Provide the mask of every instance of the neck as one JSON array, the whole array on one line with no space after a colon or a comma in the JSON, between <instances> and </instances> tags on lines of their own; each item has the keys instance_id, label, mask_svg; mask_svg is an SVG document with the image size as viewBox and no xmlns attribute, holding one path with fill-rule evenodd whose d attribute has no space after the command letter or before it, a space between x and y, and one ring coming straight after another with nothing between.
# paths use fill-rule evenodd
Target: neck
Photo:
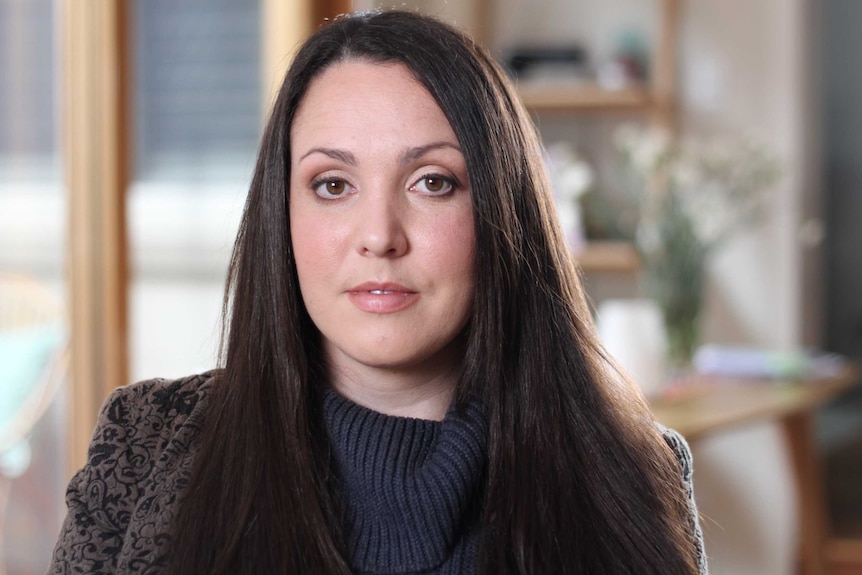
<instances>
[{"instance_id":1,"label":"neck","mask_svg":"<svg viewBox=\"0 0 862 575\"><path fill-rule=\"evenodd\" d=\"M340 395L361 406L386 415L438 421L443 420L452 401L463 366L463 345L458 341L454 341L437 353L418 362L396 365L376 365L363 362L349 356L335 346L325 346L329 383Z\"/></svg>"},{"instance_id":2,"label":"neck","mask_svg":"<svg viewBox=\"0 0 862 575\"><path fill-rule=\"evenodd\" d=\"M457 381L457 372L438 373L434 375L397 372L386 370L349 370L342 368L332 374L332 384L335 390L346 398L357 404L382 414L428 420L442 421L451 402Z\"/></svg>"}]
</instances>

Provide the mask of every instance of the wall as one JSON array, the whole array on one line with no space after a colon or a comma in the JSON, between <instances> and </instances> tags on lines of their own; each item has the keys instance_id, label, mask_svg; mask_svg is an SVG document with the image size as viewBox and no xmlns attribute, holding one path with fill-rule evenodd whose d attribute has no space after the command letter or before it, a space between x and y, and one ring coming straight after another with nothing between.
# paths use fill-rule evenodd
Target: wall
<instances>
[{"instance_id":1,"label":"wall","mask_svg":"<svg viewBox=\"0 0 862 575\"><path fill-rule=\"evenodd\" d=\"M682 41L681 100L684 130L693 132L712 131L750 133L778 152L784 168L784 178L779 186L770 216L762 228L729 246L713 267L711 310L707 315L709 331L718 339L739 339L767 345L793 346L802 341L805 328L803 324L804 295L801 282L803 249L798 238L798 229L806 214L802 214L808 195L817 195L819 191L808 187L807 179L816 166L810 164L807 147L811 136L805 129L812 115L806 90L808 69L804 56L807 42L803 3L798 1L764 0L747 4L744 18L735 10L723 3L689 0L687 7Z\"/></svg>"},{"instance_id":2,"label":"wall","mask_svg":"<svg viewBox=\"0 0 862 575\"><path fill-rule=\"evenodd\" d=\"M818 285L801 281L803 277L818 273L816 247L805 247L799 240L798 228L805 219L818 216L819 190L816 186L817 159L811 87L811 67L805 56L813 40L803 0L763 0L747 3L743 13L729 3L687 0L681 46L681 101L684 130L694 132L709 130L750 132L779 153L785 172L769 217L761 228L736 240L718 257L710 271L710 294L706 318L706 333L715 340L790 347L819 338ZM694 445L700 507L709 518L704 525L713 559L713 571L721 573L793 573L796 531L792 526L796 511L789 464L778 427L759 425L710 439Z\"/></svg>"}]
</instances>

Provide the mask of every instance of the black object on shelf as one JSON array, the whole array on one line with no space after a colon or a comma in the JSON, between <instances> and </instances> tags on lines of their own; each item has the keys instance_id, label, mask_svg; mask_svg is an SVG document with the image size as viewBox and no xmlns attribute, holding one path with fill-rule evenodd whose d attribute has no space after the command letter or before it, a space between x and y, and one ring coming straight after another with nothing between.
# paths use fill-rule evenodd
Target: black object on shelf
<instances>
[{"instance_id":1,"label":"black object on shelf","mask_svg":"<svg viewBox=\"0 0 862 575\"><path fill-rule=\"evenodd\" d=\"M506 60L506 66L514 76L522 75L531 68L547 65L569 65L573 67L582 66L586 64L587 55L585 50L579 46L561 46L557 47L521 47L513 49Z\"/></svg>"}]
</instances>

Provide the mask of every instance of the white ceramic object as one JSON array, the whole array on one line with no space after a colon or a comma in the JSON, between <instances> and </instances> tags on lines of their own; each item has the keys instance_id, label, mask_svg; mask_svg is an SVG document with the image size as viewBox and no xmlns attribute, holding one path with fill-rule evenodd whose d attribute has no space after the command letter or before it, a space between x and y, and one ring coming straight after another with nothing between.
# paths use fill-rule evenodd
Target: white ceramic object
<instances>
[{"instance_id":1,"label":"white ceramic object","mask_svg":"<svg viewBox=\"0 0 862 575\"><path fill-rule=\"evenodd\" d=\"M646 396L655 396L660 392L666 377L666 339L661 312L654 302L648 299L607 299L598 306L598 331L605 348L640 387Z\"/></svg>"}]
</instances>

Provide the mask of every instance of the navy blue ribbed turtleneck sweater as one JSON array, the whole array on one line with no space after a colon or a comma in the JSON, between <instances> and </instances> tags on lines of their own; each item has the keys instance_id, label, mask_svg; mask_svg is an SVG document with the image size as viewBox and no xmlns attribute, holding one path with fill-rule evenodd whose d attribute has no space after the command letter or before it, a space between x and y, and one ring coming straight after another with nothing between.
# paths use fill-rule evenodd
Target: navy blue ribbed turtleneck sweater
<instances>
[{"instance_id":1,"label":"navy blue ribbed turtleneck sweater","mask_svg":"<svg viewBox=\"0 0 862 575\"><path fill-rule=\"evenodd\" d=\"M324 398L324 415L339 481L336 496L343 511L343 524L351 568L356 574L476 574L479 531L479 500L486 457L486 424L483 411L478 403L468 403L463 410L450 409L442 422L384 415L358 405L329 389Z\"/></svg>"}]
</instances>

